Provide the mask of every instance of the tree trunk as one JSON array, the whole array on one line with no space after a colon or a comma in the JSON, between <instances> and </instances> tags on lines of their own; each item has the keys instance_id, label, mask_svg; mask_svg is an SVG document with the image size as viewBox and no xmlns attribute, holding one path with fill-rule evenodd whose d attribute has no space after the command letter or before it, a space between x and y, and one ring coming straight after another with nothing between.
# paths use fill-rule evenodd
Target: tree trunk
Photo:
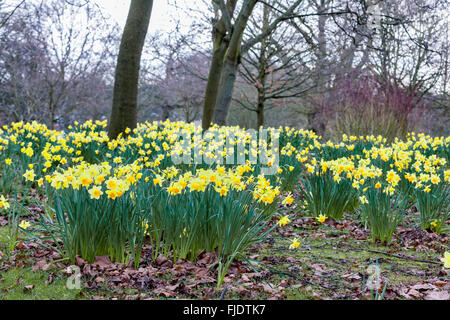
<instances>
[{"instance_id":1,"label":"tree trunk","mask_svg":"<svg viewBox=\"0 0 450 320\"><path fill-rule=\"evenodd\" d=\"M241 12L236 20L233 31L227 51L225 55L225 59L223 69L221 76L214 114L214 122L220 125L225 125L232 97L237 69L240 62L240 52L242 37L243 33L257 0L247 0L242 6Z\"/></svg>"},{"instance_id":2,"label":"tree trunk","mask_svg":"<svg viewBox=\"0 0 450 320\"><path fill-rule=\"evenodd\" d=\"M143 47L148 27L152 9L153 0L132 0L130 6L126 23L121 40L116 69L115 76L112 111L110 119L109 138L115 138L127 128L135 129L137 120L137 105L138 85L140 62Z\"/></svg>"},{"instance_id":3,"label":"tree trunk","mask_svg":"<svg viewBox=\"0 0 450 320\"><path fill-rule=\"evenodd\" d=\"M265 106L266 86L265 88L266 83L268 63L266 56L267 54L267 50L270 34L269 34L261 40L261 44L260 53L258 60L258 78L257 76L258 83L257 90L258 94L257 99L257 129L264 125L264 110ZM265 32L269 27L269 23L270 7L264 3L263 13L262 32Z\"/></svg>"},{"instance_id":4,"label":"tree trunk","mask_svg":"<svg viewBox=\"0 0 450 320\"><path fill-rule=\"evenodd\" d=\"M207 130L210 126L214 115L218 92L224 61L225 55L229 45L231 35L226 33L228 32L226 24L227 19L222 11L222 17L213 24L213 54L211 63L206 87L202 121L202 129ZM231 0L226 3L226 9L228 16L232 16L237 2L236 0Z\"/></svg>"},{"instance_id":5,"label":"tree trunk","mask_svg":"<svg viewBox=\"0 0 450 320\"><path fill-rule=\"evenodd\" d=\"M318 18L317 30L318 28L317 43L317 48L316 55L317 59L315 68L316 70L316 82L317 92L319 96L325 95L327 84L329 82L330 78L327 56L326 23L330 16L320 15ZM323 134L322 129L326 126L321 122L319 108L313 104L307 115L308 129L312 130L317 133ZM316 8L317 12L325 12L330 3L330 0L320 0ZM322 104L322 98L320 98L320 104Z\"/></svg>"},{"instance_id":6,"label":"tree trunk","mask_svg":"<svg viewBox=\"0 0 450 320\"><path fill-rule=\"evenodd\" d=\"M223 69L223 63L225 54L228 46L228 42L224 40L223 35L219 35L215 35L214 44L213 54L208 77L205 94L204 107L202 121L202 126L205 131L210 127L211 122L213 118L219 85L221 76Z\"/></svg>"},{"instance_id":7,"label":"tree trunk","mask_svg":"<svg viewBox=\"0 0 450 320\"><path fill-rule=\"evenodd\" d=\"M54 130L55 126L55 112L56 106L54 102L54 94L53 85L50 85L49 92L49 101L50 119L50 130Z\"/></svg>"},{"instance_id":8,"label":"tree trunk","mask_svg":"<svg viewBox=\"0 0 450 320\"><path fill-rule=\"evenodd\" d=\"M264 125L264 100L259 97L261 96L258 96L257 113L257 127L259 128Z\"/></svg>"},{"instance_id":9,"label":"tree trunk","mask_svg":"<svg viewBox=\"0 0 450 320\"><path fill-rule=\"evenodd\" d=\"M222 73L220 81L220 85L218 89L216 105L214 113L214 123L217 123L219 125L226 125L226 121L228 114L228 112L231 101L234 88L234 84L236 79L236 74L238 65L236 60L231 58L225 62Z\"/></svg>"},{"instance_id":10,"label":"tree trunk","mask_svg":"<svg viewBox=\"0 0 450 320\"><path fill-rule=\"evenodd\" d=\"M170 106L168 105L163 105L162 108L162 121L167 121L165 120L169 119L170 115Z\"/></svg>"}]
</instances>

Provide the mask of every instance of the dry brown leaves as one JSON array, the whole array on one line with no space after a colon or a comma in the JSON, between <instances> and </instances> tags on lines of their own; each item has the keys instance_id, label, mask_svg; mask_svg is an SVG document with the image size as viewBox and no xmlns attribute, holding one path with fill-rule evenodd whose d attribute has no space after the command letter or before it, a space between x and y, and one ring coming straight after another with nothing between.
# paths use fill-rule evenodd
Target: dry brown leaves
<instances>
[{"instance_id":1,"label":"dry brown leaves","mask_svg":"<svg viewBox=\"0 0 450 320\"><path fill-rule=\"evenodd\" d=\"M76 263L80 268L85 279L92 279L85 282L85 285L92 288L96 288L100 284L117 287L133 287L139 289L143 289L153 296L157 296L167 298L174 298L180 295L201 298L207 298L212 296L210 291L201 292L204 285L211 285L216 283L215 275L213 269L218 260L216 253L211 253L201 252L195 263L187 260L179 260L175 263L163 255L159 255L154 261L147 265L134 269L132 265L126 265L118 263L112 263L107 256L97 257L95 262L89 264L78 256L76 259ZM248 269L243 268L241 263L233 263L230 267L228 274L228 279L234 278L238 274ZM162 280L160 276L170 275L171 280Z\"/></svg>"},{"instance_id":2,"label":"dry brown leaves","mask_svg":"<svg viewBox=\"0 0 450 320\"><path fill-rule=\"evenodd\" d=\"M411 286L407 286L397 287L393 289L398 295L409 300L413 299L436 300L450 300L450 294L449 296L450 286L450 280L432 279L427 283L417 283Z\"/></svg>"}]
</instances>

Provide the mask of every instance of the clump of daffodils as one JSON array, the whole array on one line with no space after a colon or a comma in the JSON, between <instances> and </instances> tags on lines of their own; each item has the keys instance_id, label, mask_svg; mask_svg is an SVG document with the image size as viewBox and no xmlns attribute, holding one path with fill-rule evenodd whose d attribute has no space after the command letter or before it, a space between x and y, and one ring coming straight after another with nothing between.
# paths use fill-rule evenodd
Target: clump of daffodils
<instances>
[{"instance_id":1,"label":"clump of daffodils","mask_svg":"<svg viewBox=\"0 0 450 320\"><path fill-rule=\"evenodd\" d=\"M115 199L122 196L133 185L142 178L141 167L136 163L125 165L121 165L113 169L109 163L103 163L99 165L95 164L91 165L87 163L83 162L78 165L45 177L47 182L56 190L68 188L72 188L78 190L84 187L88 192L91 199L99 199L104 193L111 199Z\"/></svg>"}]
</instances>

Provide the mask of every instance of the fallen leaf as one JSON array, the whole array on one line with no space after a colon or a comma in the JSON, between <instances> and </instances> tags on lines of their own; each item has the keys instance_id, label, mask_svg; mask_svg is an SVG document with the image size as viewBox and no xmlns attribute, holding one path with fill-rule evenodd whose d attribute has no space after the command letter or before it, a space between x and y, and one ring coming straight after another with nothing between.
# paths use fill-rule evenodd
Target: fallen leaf
<instances>
[{"instance_id":1,"label":"fallen leaf","mask_svg":"<svg viewBox=\"0 0 450 320\"><path fill-rule=\"evenodd\" d=\"M434 285L438 287L443 287L449 284L450 284L450 282L446 281L443 281L439 280L435 282L434 281Z\"/></svg>"},{"instance_id":2,"label":"fallen leaf","mask_svg":"<svg viewBox=\"0 0 450 320\"><path fill-rule=\"evenodd\" d=\"M285 288L289 286L289 285L288 281L284 280L282 280L279 284L279 286Z\"/></svg>"},{"instance_id":3,"label":"fallen leaf","mask_svg":"<svg viewBox=\"0 0 450 320\"><path fill-rule=\"evenodd\" d=\"M158 266L171 268L173 265L173 263L167 259L164 255L160 254L156 259L155 262Z\"/></svg>"},{"instance_id":4,"label":"fallen leaf","mask_svg":"<svg viewBox=\"0 0 450 320\"><path fill-rule=\"evenodd\" d=\"M87 264L85 264L82 270L83 275L90 277L94 276L95 274L95 273L92 269L91 265Z\"/></svg>"},{"instance_id":5,"label":"fallen leaf","mask_svg":"<svg viewBox=\"0 0 450 320\"><path fill-rule=\"evenodd\" d=\"M62 255L55 251L54 250L51 254L51 257L54 259L52 260L57 260L62 258Z\"/></svg>"},{"instance_id":6,"label":"fallen leaf","mask_svg":"<svg viewBox=\"0 0 450 320\"><path fill-rule=\"evenodd\" d=\"M414 289L411 289L405 294L409 297L417 298L421 298L422 296L422 294L418 291Z\"/></svg>"},{"instance_id":7,"label":"fallen leaf","mask_svg":"<svg viewBox=\"0 0 450 320\"><path fill-rule=\"evenodd\" d=\"M24 292L30 291L34 289L35 286L33 285L26 285L28 286L24 286L23 291L24 289Z\"/></svg>"},{"instance_id":8,"label":"fallen leaf","mask_svg":"<svg viewBox=\"0 0 450 320\"><path fill-rule=\"evenodd\" d=\"M357 281L361 280L361 276L357 273L349 273L351 274L346 274L342 275L342 278L352 281Z\"/></svg>"},{"instance_id":9,"label":"fallen leaf","mask_svg":"<svg viewBox=\"0 0 450 320\"><path fill-rule=\"evenodd\" d=\"M293 263L298 263L299 261L299 260L293 257L289 256L286 258L286 262Z\"/></svg>"},{"instance_id":10,"label":"fallen leaf","mask_svg":"<svg viewBox=\"0 0 450 320\"><path fill-rule=\"evenodd\" d=\"M317 299L320 299L321 297L319 293L313 292L313 297Z\"/></svg>"},{"instance_id":11,"label":"fallen leaf","mask_svg":"<svg viewBox=\"0 0 450 320\"><path fill-rule=\"evenodd\" d=\"M176 297L176 293L172 291L167 290L164 288L158 288L153 291L153 292L155 295L162 296L168 298Z\"/></svg>"},{"instance_id":12,"label":"fallen leaf","mask_svg":"<svg viewBox=\"0 0 450 320\"><path fill-rule=\"evenodd\" d=\"M82 266L87 264L87 262L81 258L81 257L77 255L75 258L75 264L80 267L82 267Z\"/></svg>"},{"instance_id":13,"label":"fallen leaf","mask_svg":"<svg viewBox=\"0 0 450 320\"><path fill-rule=\"evenodd\" d=\"M264 292L270 294L274 294L278 293L279 290L276 290L272 285L268 284L262 284Z\"/></svg>"},{"instance_id":14,"label":"fallen leaf","mask_svg":"<svg viewBox=\"0 0 450 320\"><path fill-rule=\"evenodd\" d=\"M427 293L424 298L426 300L450 300L450 296L448 292L449 291L430 291L432 292L427 292Z\"/></svg>"},{"instance_id":15,"label":"fallen leaf","mask_svg":"<svg viewBox=\"0 0 450 320\"><path fill-rule=\"evenodd\" d=\"M417 284L413 286L412 285L411 289L418 290L418 291L423 290L431 290L436 288L436 287L430 284Z\"/></svg>"},{"instance_id":16,"label":"fallen leaf","mask_svg":"<svg viewBox=\"0 0 450 320\"><path fill-rule=\"evenodd\" d=\"M44 259L40 260L32 267L33 272L34 271L43 270L44 266L48 265L47 264L47 261Z\"/></svg>"},{"instance_id":17,"label":"fallen leaf","mask_svg":"<svg viewBox=\"0 0 450 320\"><path fill-rule=\"evenodd\" d=\"M249 282L250 281L249 277L245 274L241 274L241 277L244 282Z\"/></svg>"},{"instance_id":18,"label":"fallen leaf","mask_svg":"<svg viewBox=\"0 0 450 320\"><path fill-rule=\"evenodd\" d=\"M315 271L320 274L324 272L326 267L326 265L322 264L310 264L310 267Z\"/></svg>"},{"instance_id":19,"label":"fallen leaf","mask_svg":"<svg viewBox=\"0 0 450 320\"><path fill-rule=\"evenodd\" d=\"M92 263L93 268L94 267L103 268L110 266L112 264L110 260L109 256L105 255L107 256L96 256L96 259L94 263Z\"/></svg>"},{"instance_id":20,"label":"fallen leaf","mask_svg":"<svg viewBox=\"0 0 450 320\"><path fill-rule=\"evenodd\" d=\"M198 260L197 261L197 265L211 266L213 264L217 261L217 257L216 253L212 252L208 252L208 253L199 254Z\"/></svg>"}]
</instances>

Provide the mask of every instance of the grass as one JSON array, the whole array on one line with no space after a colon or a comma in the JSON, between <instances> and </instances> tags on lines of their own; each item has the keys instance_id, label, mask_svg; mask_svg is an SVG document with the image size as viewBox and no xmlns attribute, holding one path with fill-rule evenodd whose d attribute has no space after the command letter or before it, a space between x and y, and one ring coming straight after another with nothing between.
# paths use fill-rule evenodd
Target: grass
<instances>
[{"instance_id":1,"label":"grass","mask_svg":"<svg viewBox=\"0 0 450 320\"><path fill-rule=\"evenodd\" d=\"M8 257L6 249L8 239L7 238L8 231L7 226L0 228L0 251L3 252L3 256L0 260L0 300L32 300L36 299L45 300L68 300L79 299L83 297L80 293L80 290L69 290L66 286L67 277L60 273L41 271L33 271L31 266L25 267L6 267L6 261ZM29 291L25 288L29 286L34 286ZM48 280L52 278L52 282Z\"/></svg>"},{"instance_id":2,"label":"grass","mask_svg":"<svg viewBox=\"0 0 450 320\"><path fill-rule=\"evenodd\" d=\"M9 269L5 272L0 272L0 300L33 300L37 299L42 300L71 300L84 298L80 294L80 290L71 290L67 289L66 284L67 279L62 276L57 276L50 285L45 282L50 278L50 273L42 271L32 271L31 268L16 268L14 269ZM30 285L35 287L32 290L26 290L25 288Z\"/></svg>"}]
</instances>

